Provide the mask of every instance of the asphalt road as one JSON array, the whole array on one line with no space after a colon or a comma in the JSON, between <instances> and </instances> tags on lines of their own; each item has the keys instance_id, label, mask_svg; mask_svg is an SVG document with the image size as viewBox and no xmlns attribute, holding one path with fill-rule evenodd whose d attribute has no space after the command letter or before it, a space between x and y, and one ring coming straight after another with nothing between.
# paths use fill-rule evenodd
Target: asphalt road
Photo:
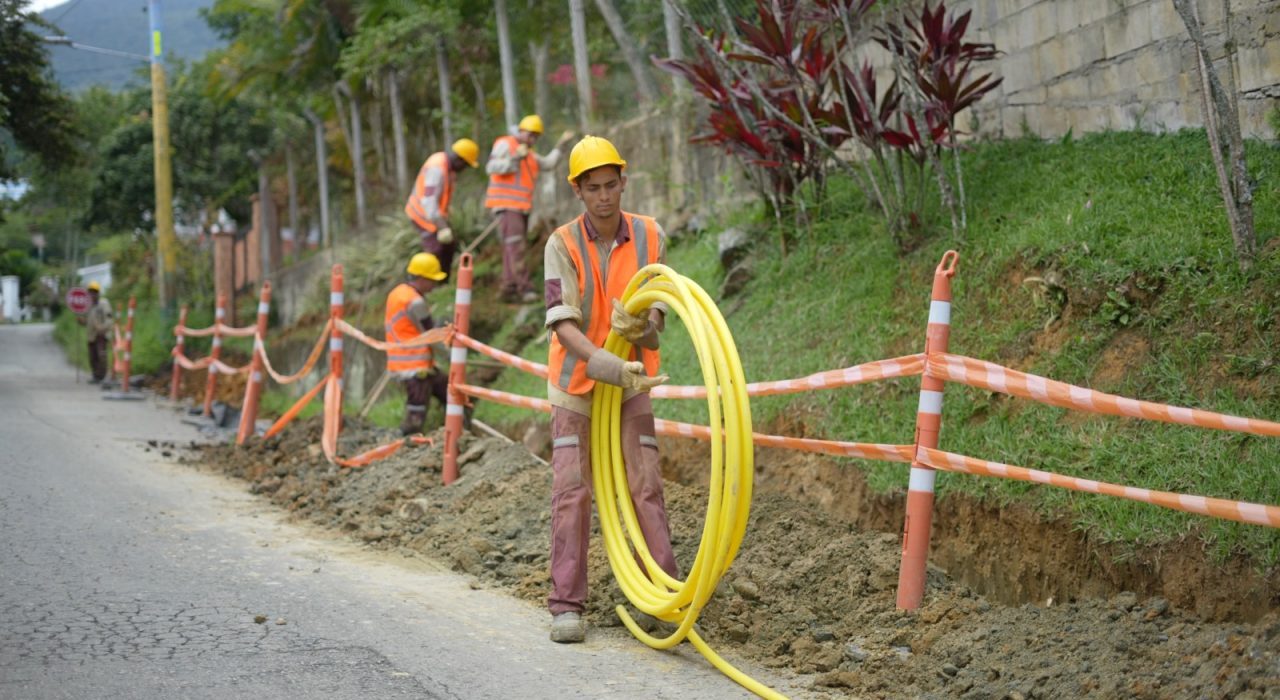
<instances>
[{"instance_id":1,"label":"asphalt road","mask_svg":"<svg viewBox=\"0 0 1280 700\"><path fill-rule=\"evenodd\" d=\"M369 551L330 533L286 522L274 508L246 492L243 484L177 464L146 444L147 440L191 441L196 431L150 401L113 402L82 381L53 344L50 325L0 326L0 698L632 698L742 698L749 694L714 670L686 645L675 652L656 652L613 630L593 630L587 645L562 646L548 642L546 610L491 591L472 590L466 580L429 562ZM807 694L757 669L745 669L785 693Z\"/></svg>"}]
</instances>

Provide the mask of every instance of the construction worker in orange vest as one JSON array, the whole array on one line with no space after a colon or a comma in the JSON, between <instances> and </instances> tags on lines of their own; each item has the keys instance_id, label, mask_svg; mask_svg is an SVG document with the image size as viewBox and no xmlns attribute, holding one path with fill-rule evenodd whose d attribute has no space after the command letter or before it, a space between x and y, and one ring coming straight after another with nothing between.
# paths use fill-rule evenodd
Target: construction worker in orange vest
<instances>
[{"instance_id":1,"label":"construction worker in orange vest","mask_svg":"<svg viewBox=\"0 0 1280 700\"><path fill-rule=\"evenodd\" d=\"M387 298L385 312L385 338L388 343L408 341L431 329L433 325L429 307L423 296L446 278L438 258L434 254L422 252L414 255L406 268L407 279L392 290ZM442 408L447 405L447 377L435 367L433 350L430 345L409 348L391 348L387 350L387 372L402 381L407 395L404 418L400 426L403 436L422 432L426 420L429 398L434 396Z\"/></svg>"},{"instance_id":2,"label":"construction worker in orange vest","mask_svg":"<svg viewBox=\"0 0 1280 700\"><path fill-rule=\"evenodd\" d=\"M449 224L449 209L454 189L456 173L467 166L478 167L479 147L472 139L463 138L456 140L449 149L431 155L424 163L418 175L405 207L405 212L419 230L422 249L436 256L447 278L457 246L454 234Z\"/></svg>"},{"instance_id":3,"label":"construction worker in orange vest","mask_svg":"<svg viewBox=\"0 0 1280 700\"><path fill-rule=\"evenodd\" d=\"M502 239L503 261L501 296L504 301L534 302L538 299L530 282L525 262L527 228L533 202L534 192L540 170L554 168L559 161L561 148L572 136L572 132L565 132L549 154L542 156L532 150L544 129L542 119L536 114L526 116L520 121L515 135L504 135L495 140L486 167L489 180L485 204L499 219L499 233Z\"/></svg>"},{"instance_id":4,"label":"construction worker in orange vest","mask_svg":"<svg viewBox=\"0 0 1280 700\"><path fill-rule=\"evenodd\" d=\"M597 381L622 387L621 440L629 487L639 524L654 559L669 575L678 576L665 510L653 412L648 390L668 380L659 374L659 333L664 329L665 306L655 304L644 317L631 316L618 300L640 267L665 261L665 234L654 219L621 211L620 201L626 185L625 162L609 140L587 135L570 151L569 179L576 197L583 202L585 213L555 231L545 246L546 326L552 330L548 368L548 394L552 407L551 593L548 602L552 616L551 641L563 643L583 642L587 626L581 617L587 594L587 553L591 518L592 484L590 441L592 392ZM619 358L602 347L611 329L634 344L629 358Z\"/></svg>"}]
</instances>

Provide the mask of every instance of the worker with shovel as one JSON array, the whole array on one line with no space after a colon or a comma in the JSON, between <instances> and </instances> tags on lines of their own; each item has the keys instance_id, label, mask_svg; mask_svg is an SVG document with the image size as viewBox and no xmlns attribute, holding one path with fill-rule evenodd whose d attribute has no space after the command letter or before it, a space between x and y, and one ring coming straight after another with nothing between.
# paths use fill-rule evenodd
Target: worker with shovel
<instances>
[{"instance_id":1,"label":"worker with shovel","mask_svg":"<svg viewBox=\"0 0 1280 700\"><path fill-rule=\"evenodd\" d=\"M405 343L434 327L425 295L447 277L439 260L434 254L422 252L414 255L406 268L407 279L391 291L387 299L385 311L385 338L388 343ZM402 435L418 434L424 429L429 399L434 396L442 408L447 405L447 376L435 368L433 347L426 345L408 348L387 348L387 373L403 382L407 395L404 418L400 426Z\"/></svg>"},{"instance_id":2,"label":"worker with shovel","mask_svg":"<svg viewBox=\"0 0 1280 700\"><path fill-rule=\"evenodd\" d=\"M652 406L648 391L668 379L659 374L659 334L664 328L664 309L656 305L643 317L632 316L618 302L630 281L643 266L665 261L665 235L654 219L621 211L620 202L627 181L623 171L627 163L608 140L587 135L573 148L569 160L569 180L586 213L556 230L546 244L544 260L546 325L552 332L548 366L548 397L552 407L551 594L548 601L553 618L550 637L557 643L583 642L587 628L582 618L587 593L588 543L591 522L592 474L590 439L592 394L597 381L623 387L620 437L630 493L640 527L654 560L670 575L678 576L665 509ZM630 358L621 358L602 348L611 329L634 345Z\"/></svg>"},{"instance_id":3,"label":"worker with shovel","mask_svg":"<svg viewBox=\"0 0 1280 700\"><path fill-rule=\"evenodd\" d=\"M472 139L464 138L457 140L449 149L433 154L425 161L418 175L405 207L405 212L418 229L423 251L433 254L438 260L446 280L458 245L449 223L449 212L457 172L468 166L474 168L478 166L479 147Z\"/></svg>"},{"instance_id":4,"label":"worker with shovel","mask_svg":"<svg viewBox=\"0 0 1280 700\"><path fill-rule=\"evenodd\" d=\"M531 284L525 262L527 243L527 232L537 178L541 169L553 169L559 161L561 148L572 138L572 132L565 132L547 156L540 155L533 150L544 129L542 118L532 113L521 120L514 135L504 135L495 140L485 169L490 178L484 205L496 216L502 241L503 269L501 281L501 298L505 301L530 303L536 301L538 297Z\"/></svg>"}]
</instances>

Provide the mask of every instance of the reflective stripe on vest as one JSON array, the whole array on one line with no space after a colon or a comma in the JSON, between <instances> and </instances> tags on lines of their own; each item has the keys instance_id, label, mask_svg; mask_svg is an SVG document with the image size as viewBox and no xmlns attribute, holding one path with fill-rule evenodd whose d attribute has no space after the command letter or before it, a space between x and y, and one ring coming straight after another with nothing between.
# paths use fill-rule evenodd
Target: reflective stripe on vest
<instances>
[{"instance_id":1,"label":"reflective stripe on vest","mask_svg":"<svg viewBox=\"0 0 1280 700\"><path fill-rule=\"evenodd\" d=\"M607 265L602 265L596 250L596 244L588 239L582 215L553 234L561 237L578 272L582 317L586 325L581 331L596 347L602 347L610 331L611 300L621 297L630 281L641 267L658 262L657 258L661 249L659 227L652 218L622 212L632 234L631 240L613 248L608 257ZM566 392L575 395L586 395L594 386L594 381L586 378L586 363L567 351L556 334L552 332L549 354L549 379ZM644 362L647 374L657 375L660 363L659 352L634 348L629 359L639 359Z\"/></svg>"},{"instance_id":2,"label":"reflective stripe on vest","mask_svg":"<svg viewBox=\"0 0 1280 700\"><path fill-rule=\"evenodd\" d=\"M454 175L449 165L448 158L444 152L437 152L428 158L420 170L405 207L405 213L421 228L434 233L438 227L427 217L426 212L421 203L421 199L425 196L427 171L431 169L437 169L443 172L442 184L443 190L439 195L439 211L441 217L447 217L450 199L452 194Z\"/></svg>"},{"instance_id":3,"label":"reflective stripe on vest","mask_svg":"<svg viewBox=\"0 0 1280 700\"><path fill-rule=\"evenodd\" d=\"M528 212L531 208L536 180L539 173L539 166L534 155L532 151L520 160L516 172L491 174L486 195L485 207L491 209L511 209ZM512 158L517 158L516 153L519 146L518 140L513 136L504 136L496 140L495 144L505 141Z\"/></svg>"},{"instance_id":4,"label":"reflective stripe on vest","mask_svg":"<svg viewBox=\"0 0 1280 700\"><path fill-rule=\"evenodd\" d=\"M419 335L419 329L408 311L411 304L421 299L421 295L410 284L402 283L389 294L386 306L384 324L386 342L402 342L410 340ZM428 346L408 348L388 348L387 353L387 371L393 373L429 370L434 366L432 349Z\"/></svg>"}]
</instances>

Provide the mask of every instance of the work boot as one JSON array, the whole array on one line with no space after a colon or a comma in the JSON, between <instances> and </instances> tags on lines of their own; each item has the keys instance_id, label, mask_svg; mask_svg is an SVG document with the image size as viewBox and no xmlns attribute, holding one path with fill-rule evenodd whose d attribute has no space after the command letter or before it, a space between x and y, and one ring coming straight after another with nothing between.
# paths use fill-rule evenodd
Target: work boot
<instances>
[{"instance_id":1,"label":"work boot","mask_svg":"<svg viewBox=\"0 0 1280 700\"><path fill-rule=\"evenodd\" d=\"M559 643L582 643L585 639L586 626L579 612L563 612L553 616L550 634L551 641Z\"/></svg>"}]
</instances>

